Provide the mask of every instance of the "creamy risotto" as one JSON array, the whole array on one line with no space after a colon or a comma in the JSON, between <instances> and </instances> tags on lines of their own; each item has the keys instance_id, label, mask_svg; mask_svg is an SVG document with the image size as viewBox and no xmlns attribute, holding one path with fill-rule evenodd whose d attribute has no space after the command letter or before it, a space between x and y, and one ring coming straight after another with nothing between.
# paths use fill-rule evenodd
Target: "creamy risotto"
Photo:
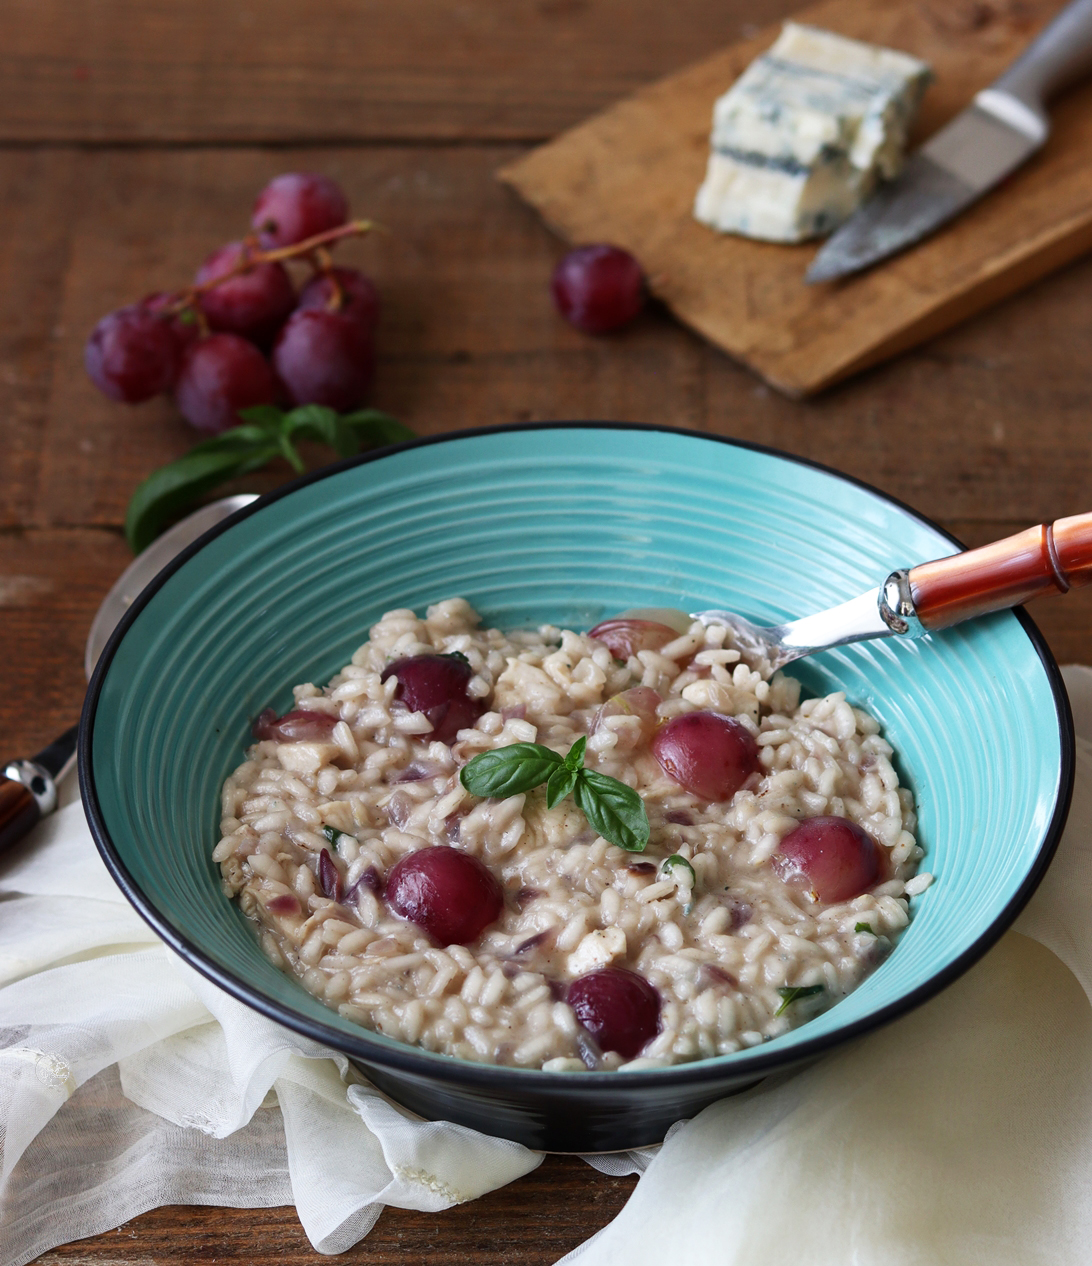
<instances>
[{"instance_id":1,"label":"creamy risotto","mask_svg":"<svg viewBox=\"0 0 1092 1266\"><path fill-rule=\"evenodd\" d=\"M259 716L247 758L223 784L221 838L214 853L226 892L256 923L265 952L324 1002L363 1026L426 1049L472 1060L560 1071L651 1068L758 1046L839 1000L882 959L908 921L908 898L924 890L912 797L899 781L878 723L839 694L801 701L798 681L779 673L768 681L742 663L722 628L619 617L585 633L548 626L514 633L485 628L467 602L457 597L430 607L423 619L407 609L388 612L329 685L299 684L291 712ZM546 785L481 799L466 789L461 772L480 754L532 743L583 767L606 797L619 783L639 795L647 822L647 846L602 825L577 789L550 809Z\"/></svg>"}]
</instances>

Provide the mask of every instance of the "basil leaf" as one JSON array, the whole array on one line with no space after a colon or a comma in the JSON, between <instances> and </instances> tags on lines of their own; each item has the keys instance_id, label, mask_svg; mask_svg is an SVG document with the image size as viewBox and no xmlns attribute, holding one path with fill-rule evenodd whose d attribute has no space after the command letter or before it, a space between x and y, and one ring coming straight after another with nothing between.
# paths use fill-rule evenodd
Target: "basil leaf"
<instances>
[{"instance_id":1,"label":"basil leaf","mask_svg":"<svg viewBox=\"0 0 1092 1266\"><path fill-rule=\"evenodd\" d=\"M547 781L554 769L562 764L562 757L548 747L531 743L520 743L480 753L464 766L460 773L460 782L466 790L482 798L502 798L528 791Z\"/></svg>"},{"instance_id":2,"label":"basil leaf","mask_svg":"<svg viewBox=\"0 0 1092 1266\"><path fill-rule=\"evenodd\" d=\"M336 846L337 840L345 833L330 825L324 825L321 832L331 844Z\"/></svg>"},{"instance_id":3,"label":"basil leaf","mask_svg":"<svg viewBox=\"0 0 1092 1266\"><path fill-rule=\"evenodd\" d=\"M373 408L369 408L341 415L339 419L340 426L347 429L353 437L358 448L387 446L415 439L415 433L409 428L387 413Z\"/></svg>"},{"instance_id":4,"label":"basil leaf","mask_svg":"<svg viewBox=\"0 0 1092 1266\"><path fill-rule=\"evenodd\" d=\"M465 654L458 651L441 654L441 658L450 658L460 662L465 665L469 666L469 660Z\"/></svg>"},{"instance_id":5,"label":"basil leaf","mask_svg":"<svg viewBox=\"0 0 1092 1266\"><path fill-rule=\"evenodd\" d=\"M855 924L855 933L867 933L875 935L873 928L868 922L859 922Z\"/></svg>"},{"instance_id":6,"label":"basil leaf","mask_svg":"<svg viewBox=\"0 0 1092 1266\"><path fill-rule=\"evenodd\" d=\"M280 455L300 474L306 467L294 444L293 437L313 439L328 445L344 458L362 449L393 444L414 438L413 432L386 413L369 408L342 415L324 406L304 405L287 412L272 405L257 405L238 411L243 423L195 446L188 454L154 472L136 488L126 514L125 533L133 553L140 553L162 530L220 484L259 469Z\"/></svg>"},{"instance_id":7,"label":"basil leaf","mask_svg":"<svg viewBox=\"0 0 1092 1266\"><path fill-rule=\"evenodd\" d=\"M775 1018L783 1013L789 1005L798 1000L816 995L824 991L825 986L820 984L810 986L788 987L778 988L777 992L783 999L782 1004L775 1013Z\"/></svg>"},{"instance_id":8,"label":"basil leaf","mask_svg":"<svg viewBox=\"0 0 1092 1266\"><path fill-rule=\"evenodd\" d=\"M592 770L580 769L573 795L576 803L599 835L627 851L640 852L644 850L649 840L649 823L643 802L637 792L618 780Z\"/></svg>"},{"instance_id":9,"label":"basil leaf","mask_svg":"<svg viewBox=\"0 0 1092 1266\"><path fill-rule=\"evenodd\" d=\"M586 736L581 736L572 746L564 759L565 768L572 771L579 771L583 766L584 754L587 742Z\"/></svg>"},{"instance_id":10,"label":"basil leaf","mask_svg":"<svg viewBox=\"0 0 1092 1266\"><path fill-rule=\"evenodd\" d=\"M269 434L275 434L280 428L285 415L283 410L274 405L265 404L251 406L238 410L238 415L247 423L252 424Z\"/></svg>"},{"instance_id":11,"label":"basil leaf","mask_svg":"<svg viewBox=\"0 0 1092 1266\"><path fill-rule=\"evenodd\" d=\"M233 430L195 447L183 457L156 470L137 487L130 501L125 522L126 538L133 552L138 554L151 543L170 522L223 482L261 468L280 452L278 444L262 435L256 439L233 436Z\"/></svg>"},{"instance_id":12,"label":"basil leaf","mask_svg":"<svg viewBox=\"0 0 1092 1266\"><path fill-rule=\"evenodd\" d=\"M579 771L570 767L565 763L556 768L550 776L547 783L547 802L548 808L553 809L573 791L580 776Z\"/></svg>"},{"instance_id":13,"label":"basil leaf","mask_svg":"<svg viewBox=\"0 0 1092 1266\"><path fill-rule=\"evenodd\" d=\"M309 404L300 406L283 415L282 427L285 433L291 435L300 434L305 438L315 439L326 444L340 452L342 436L338 426L338 414L331 408L315 404Z\"/></svg>"}]
</instances>

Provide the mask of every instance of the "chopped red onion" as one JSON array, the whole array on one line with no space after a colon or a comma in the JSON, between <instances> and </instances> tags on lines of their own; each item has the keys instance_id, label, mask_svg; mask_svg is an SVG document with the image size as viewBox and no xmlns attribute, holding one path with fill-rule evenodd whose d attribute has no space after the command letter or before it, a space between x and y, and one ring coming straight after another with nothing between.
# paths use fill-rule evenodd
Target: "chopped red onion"
<instances>
[{"instance_id":1,"label":"chopped red onion","mask_svg":"<svg viewBox=\"0 0 1092 1266\"><path fill-rule=\"evenodd\" d=\"M689 826L694 824L692 815L687 810L670 810L664 814L666 822L680 825Z\"/></svg>"},{"instance_id":2,"label":"chopped red onion","mask_svg":"<svg viewBox=\"0 0 1092 1266\"><path fill-rule=\"evenodd\" d=\"M278 915L297 916L302 915L302 908L297 897L290 893L274 895L266 904L266 908L270 913Z\"/></svg>"},{"instance_id":3,"label":"chopped red onion","mask_svg":"<svg viewBox=\"0 0 1092 1266\"><path fill-rule=\"evenodd\" d=\"M365 870L346 892L344 898L346 902L355 901L361 889L365 889L377 895L381 894L383 887L383 880L375 865L370 865Z\"/></svg>"},{"instance_id":4,"label":"chopped red onion","mask_svg":"<svg viewBox=\"0 0 1092 1266\"><path fill-rule=\"evenodd\" d=\"M318 865L318 876L320 884L325 895L336 902L341 902L343 895L343 885L340 873L328 849L323 848L319 856Z\"/></svg>"},{"instance_id":5,"label":"chopped red onion","mask_svg":"<svg viewBox=\"0 0 1092 1266\"><path fill-rule=\"evenodd\" d=\"M701 969L699 977L706 985L727 985L733 988L738 988L738 981L735 976L714 964L704 964Z\"/></svg>"},{"instance_id":6,"label":"chopped red onion","mask_svg":"<svg viewBox=\"0 0 1092 1266\"><path fill-rule=\"evenodd\" d=\"M436 762L424 761L414 761L403 769L397 776L392 779L392 783L414 782L435 776L444 772L446 767Z\"/></svg>"},{"instance_id":7,"label":"chopped red onion","mask_svg":"<svg viewBox=\"0 0 1092 1266\"><path fill-rule=\"evenodd\" d=\"M272 740L280 742L327 741L339 719L326 713L308 710L291 710L278 719L273 709L267 708L261 712L252 725L252 736L258 740Z\"/></svg>"},{"instance_id":8,"label":"chopped red onion","mask_svg":"<svg viewBox=\"0 0 1092 1266\"><path fill-rule=\"evenodd\" d=\"M547 929L532 936L522 942L511 951L515 955L522 955L537 947L553 937L554 933L554 929Z\"/></svg>"},{"instance_id":9,"label":"chopped red onion","mask_svg":"<svg viewBox=\"0 0 1092 1266\"><path fill-rule=\"evenodd\" d=\"M732 934L750 921L753 915L752 906L748 903L731 897L725 902L730 912L730 920L728 930Z\"/></svg>"},{"instance_id":10,"label":"chopped red onion","mask_svg":"<svg viewBox=\"0 0 1092 1266\"><path fill-rule=\"evenodd\" d=\"M404 827L414 809L414 803L408 796L401 792L396 792L391 797L386 806L386 811L391 822L400 829Z\"/></svg>"}]
</instances>

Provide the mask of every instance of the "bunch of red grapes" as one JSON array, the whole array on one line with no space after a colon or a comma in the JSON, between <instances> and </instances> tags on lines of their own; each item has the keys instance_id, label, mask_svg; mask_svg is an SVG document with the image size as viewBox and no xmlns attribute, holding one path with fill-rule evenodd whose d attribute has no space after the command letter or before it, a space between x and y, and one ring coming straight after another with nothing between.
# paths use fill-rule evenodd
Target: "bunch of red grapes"
<instances>
[{"instance_id":1,"label":"bunch of red grapes","mask_svg":"<svg viewBox=\"0 0 1092 1266\"><path fill-rule=\"evenodd\" d=\"M136 404L163 393L172 394L182 414L196 429L214 434L239 424L238 410L262 404L322 404L343 413L363 403L373 375L378 298L373 282L357 270L332 266L328 250L340 239L369 231L370 224L349 220L349 204L342 189L330 178L314 173L286 173L275 178L257 197L251 221L252 233L213 252L199 268L190 287L175 293L157 293L105 316L92 331L85 348L85 366L95 386L114 399ZM297 295L283 260L298 259L310 264L314 273Z\"/></svg>"}]
</instances>

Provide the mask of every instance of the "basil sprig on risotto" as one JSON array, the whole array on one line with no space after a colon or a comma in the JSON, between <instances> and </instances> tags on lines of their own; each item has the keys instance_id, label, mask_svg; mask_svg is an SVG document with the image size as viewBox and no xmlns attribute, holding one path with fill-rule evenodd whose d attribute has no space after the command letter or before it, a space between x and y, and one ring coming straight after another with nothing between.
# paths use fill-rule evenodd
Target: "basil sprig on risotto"
<instances>
[{"instance_id":1,"label":"basil sprig on risotto","mask_svg":"<svg viewBox=\"0 0 1092 1266\"><path fill-rule=\"evenodd\" d=\"M502 798L526 792L545 784L548 807L552 809L570 794L592 828L606 840L630 852L643 852L649 840L649 824L644 804L637 792L619 780L584 767L583 760L587 739L581 736L564 757L541 744L518 743L479 754L463 767L459 779L466 790L482 798Z\"/></svg>"}]
</instances>

